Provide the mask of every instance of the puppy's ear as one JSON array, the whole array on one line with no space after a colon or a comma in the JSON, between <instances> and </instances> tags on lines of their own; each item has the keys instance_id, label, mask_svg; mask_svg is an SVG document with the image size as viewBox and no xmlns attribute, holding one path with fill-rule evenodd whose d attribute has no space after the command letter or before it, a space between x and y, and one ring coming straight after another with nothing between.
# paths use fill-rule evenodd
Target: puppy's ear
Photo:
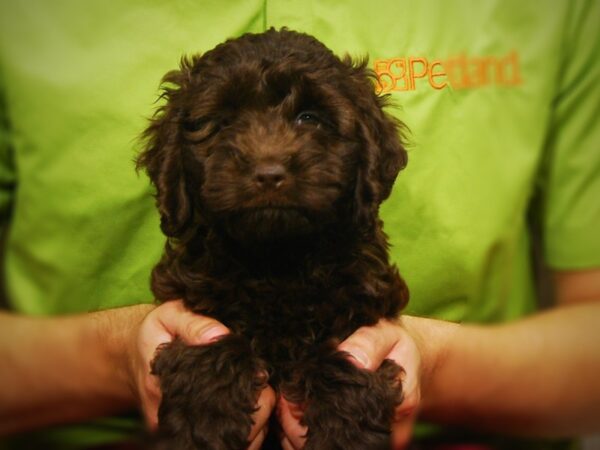
<instances>
[{"instance_id":1,"label":"puppy's ear","mask_svg":"<svg viewBox=\"0 0 600 450\"><path fill-rule=\"evenodd\" d=\"M405 126L400 121L385 113L383 109L386 105L387 96L380 96L375 93L376 77L373 72L367 69L367 59L354 63L348 57L343 61L350 67L354 90L353 100L358 111L357 126L358 139L360 143L359 156L359 161L355 194L357 220L370 222L375 219L379 205L390 195L395 180L400 170L406 166L408 160L404 142Z\"/></svg>"},{"instance_id":2,"label":"puppy's ear","mask_svg":"<svg viewBox=\"0 0 600 450\"><path fill-rule=\"evenodd\" d=\"M182 59L180 70L172 71L166 74L161 83L162 93L159 100L166 99L166 103L158 108L143 135L145 143L145 148L139 155L136 161L137 170L145 169L156 190L156 202L161 218L161 228L164 234L169 237L180 237L193 218L192 204L187 194L186 189L183 155L184 140L182 135L183 95L190 78L192 64L190 60Z\"/></svg>"}]
</instances>

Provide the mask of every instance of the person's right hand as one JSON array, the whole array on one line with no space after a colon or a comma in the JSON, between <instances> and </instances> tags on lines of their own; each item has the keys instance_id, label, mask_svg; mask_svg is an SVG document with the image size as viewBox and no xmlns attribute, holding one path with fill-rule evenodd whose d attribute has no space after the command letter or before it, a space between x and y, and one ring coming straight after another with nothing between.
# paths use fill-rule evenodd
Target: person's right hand
<instances>
[{"instance_id":1,"label":"person's right hand","mask_svg":"<svg viewBox=\"0 0 600 450\"><path fill-rule=\"evenodd\" d=\"M373 327L363 327L359 329L337 347L338 349L347 352L352 362L358 367L373 371L377 369L385 359L391 359L402 367L403 371L401 375L403 394L404 398L402 403L397 407L392 425L392 448L396 450L403 449L408 446L419 407L421 396L421 350L417 344L418 338L402 325L402 320L394 321L382 320ZM283 450L298 450L304 447L308 427L302 425L303 410L300 406L290 403L281 395L278 405L278 417L283 430L282 443Z\"/></svg>"},{"instance_id":2,"label":"person's right hand","mask_svg":"<svg viewBox=\"0 0 600 450\"><path fill-rule=\"evenodd\" d=\"M158 347L162 344L170 342L177 337L190 345L200 345L207 344L224 335L229 334L229 329L219 322L211 318L192 313L185 308L181 300L173 300L162 304L150 311L140 323L135 334L134 339L130 369L135 391L139 399L139 403L148 427L152 430L158 426L158 408L161 398L161 394L157 377L151 374L150 365L155 356ZM275 392L268 386L262 392L258 401L258 409L253 418L254 422L249 438L250 445L249 450L259 449L266 435L268 419L273 409L275 402Z\"/></svg>"}]
</instances>

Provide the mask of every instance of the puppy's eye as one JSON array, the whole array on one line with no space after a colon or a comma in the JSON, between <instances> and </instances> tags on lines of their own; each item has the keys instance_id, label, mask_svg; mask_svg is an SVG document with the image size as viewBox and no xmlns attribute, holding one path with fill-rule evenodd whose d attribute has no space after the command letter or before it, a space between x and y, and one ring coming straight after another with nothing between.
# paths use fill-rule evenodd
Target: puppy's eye
<instances>
[{"instance_id":1,"label":"puppy's eye","mask_svg":"<svg viewBox=\"0 0 600 450\"><path fill-rule=\"evenodd\" d=\"M184 136L191 142L195 142L197 143L202 142L214 136L222 129L223 125L221 122L205 118L199 119L189 119L182 121L182 127L184 131Z\"/></svg>"},{"instance_id":2,"label":"puppy's eye","mask_svg":"<svg viewBox=\"0 0 600 450\"><path fill-rule=\"evenodd\" d=\"M201 118L203 119L187 119L182 122L182 126L185 131L193 133L194 132L198 131L203 128L207 124L208 120Z\"/></svg>"},{"instance_id":3,"label":"puppy's eye","mask_svg":"<svg viewBox=\"0 0 600 450\"><path fill-rule=\"evenodd\" d=\"M295 120L296 124L301 125L313 125L318 126L323 122L317 113L310 111L303 111L298 114Z\"/></svg>"}]
</instances>

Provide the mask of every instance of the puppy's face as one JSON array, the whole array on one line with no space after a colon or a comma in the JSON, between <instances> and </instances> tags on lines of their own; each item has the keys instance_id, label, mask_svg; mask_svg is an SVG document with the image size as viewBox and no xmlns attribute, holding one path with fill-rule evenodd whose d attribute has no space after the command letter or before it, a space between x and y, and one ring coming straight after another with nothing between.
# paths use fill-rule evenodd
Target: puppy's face
<instances>
[{"instance_id":1,"label":"puppy's face","mask_svg":"<svg viewBox=\"0 0 600 450\"><path fill-rule=\"evenodd\" d=\"M196 196L198 208L222 224L232 236L241 239L268 239L310 233L339 218L346 198L355 182L358 153L349 118L351 103L341 95L333 106L333 99L326 99L337 93L329 86L319 86L319 80L310 77L315 74L290 65L270 64L260 71L243 64L231 69L231 73L223 79L205 71L205 78L212 80L212 90L190 95L184 132L191 164L196 166L188 179L203 181L195 184L192 194Z\"/></svg>"},{"instance_id":2,"label":"puppy's face","mask_svg":"<svg viewBox=\"0 0 600 450\"><path fill-rule=\"evenodd\" d=\"M341 61L321 44L309 36L292 32L272 30L260 35L248 35L222 44L204 55L183 61L181 69L165 76L167 102L147 129L148 149L140 155L139 164L145 167L157 188L157 200L162 219L163 230L168 236L179 237L201 224L218 226L236 240L253 241L287 238L314 233L333 223L345 221L367 226L373 223L379 203L387 197L397 173L407 160L399 136L399 124L382 113L382 101L373 93L373 86L363 65L354 66L349 60Z\"/></svg>"}]
</instances>

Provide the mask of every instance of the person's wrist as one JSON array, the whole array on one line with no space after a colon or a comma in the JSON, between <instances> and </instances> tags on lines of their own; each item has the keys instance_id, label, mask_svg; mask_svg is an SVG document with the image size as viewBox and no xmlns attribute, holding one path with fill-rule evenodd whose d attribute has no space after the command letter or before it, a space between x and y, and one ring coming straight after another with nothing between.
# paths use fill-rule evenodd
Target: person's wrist
<instances>
[{"instance_id":1,"label":"person's wrist","mask_svg":"<svg viewBox=\"0 0 600 450\"><path fill-rule=\"evenodd\" d=\"M137 338L141 324L147 314L156 307L150 304L141 304L103 311L98 313L95 337L103 349L105 367L109 372L105 375L110 378L115 390L114 395L121 397L126 403L136 404L138 397L136 375L138 364Z\"/></svg>"},{"instance_id":2,"label":"person's wrist","mask_svg":"<svg viewBox=\"0 0 600 450\"><path fill-rule=\"evenodd\" d=\"M140 330L143 322L149 313L155 309L156 305L146 304L131 306L132 319L124 334L122 347L125 351L120 354L121 362L121 366L125 380L135 399L139 402L139 368L145 364L140 353Z\"/></svg>"},{"instance_id":3,"label":"person's wrist","mask_svg":"<svg viewBox=\"0 0 600 450\"><path fill-rule=\"evenodd\" d=\"M420 385L421 389L421 396L420 409L422 413L426 415L428 410L434 407L436 395L436 381L440 370L443 366L450 353L454 336L460 328L459 324L445 321L411 316L402 316L400 320L401 324L413 338L419 350L421 357L421 381Z\"/></svg>"}]
</instances>

